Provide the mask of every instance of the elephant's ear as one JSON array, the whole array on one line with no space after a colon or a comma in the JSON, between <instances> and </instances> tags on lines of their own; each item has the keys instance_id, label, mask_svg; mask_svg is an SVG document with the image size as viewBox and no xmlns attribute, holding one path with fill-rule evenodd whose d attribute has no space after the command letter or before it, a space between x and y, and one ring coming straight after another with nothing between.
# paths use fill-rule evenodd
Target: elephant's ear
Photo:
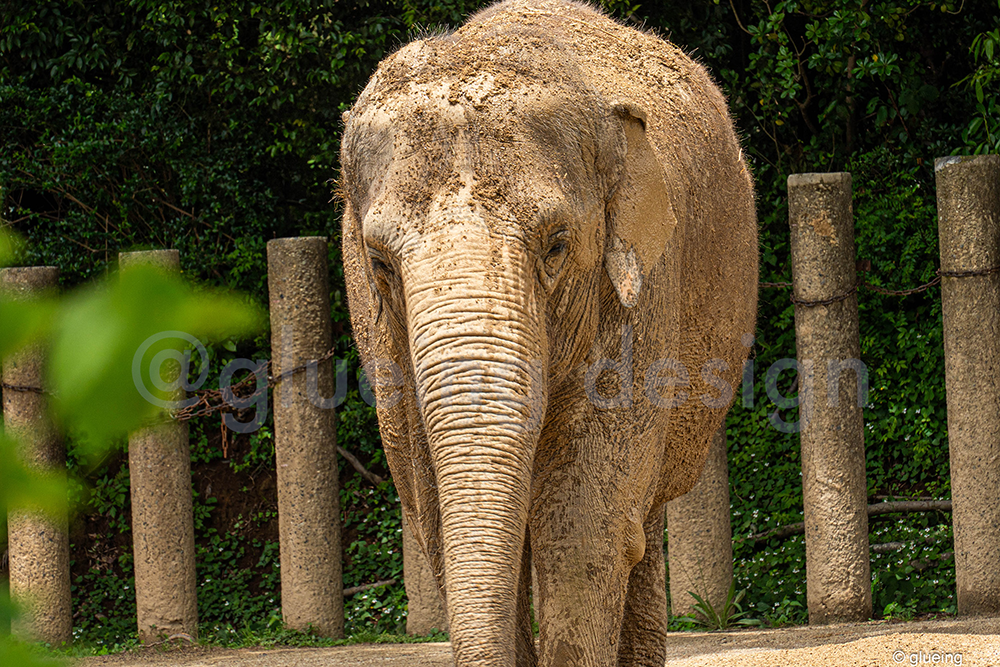
<instances>
[{"instance_id":1,"label":"elephant's ear","mask_svg":"<svg viewBox=\"0 0 1000 667\"><path fill-rule=\"evenodd\" d=\"M661 164L646 136L646 114L630 103L614 105L614 110L622 126L626 147L620 179L608 203L604 263L608 275L623 306L630 308L636 305L640 296L643 280L655 266L664 252L668 251L677 223Z\"/></svg>"}]
</instances>

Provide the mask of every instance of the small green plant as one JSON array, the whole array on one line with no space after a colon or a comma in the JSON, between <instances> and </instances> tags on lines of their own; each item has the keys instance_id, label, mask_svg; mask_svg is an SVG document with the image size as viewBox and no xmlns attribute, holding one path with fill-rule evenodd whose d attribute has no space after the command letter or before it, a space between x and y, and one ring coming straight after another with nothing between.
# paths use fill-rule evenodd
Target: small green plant
<instances>
[{"instance_id":1,"label":"small green plant","mask_svg":"<svg viewBox=\"0 0 1000 667\"><path fill-rule=\"evenodd\" d=\"M884 608L883 613L884 618L888 620L896 620L909 621L913 619L914 615L914 610L912 607L908 607L894 601L890 603Z\"/></svg>"},{"instance_id":2,"label":"small green plant","mask_svg":"<svg viewBox=\"0 0 1000 667\"><path fill-rule=\"evenodd\" d=\"M710 602L693 592L688 592L696 601L694 608L696 614L690 615L692 621L698 625L714 630L725 630L735 625L746 626L761 625L761 620L748 617L750 610L744 611L740 604L746 594L746 588L737 592L734 579L729 588L726 600L721 610L716 610Z\"/></svg>"},{"instance_id":3,"label":"small green plant","mask_svg":"<svg viewBox=\"0 0 1000 667\"><path fill-rule=\"evenodd\" d=\"M807 622L808 616L806 608L800 601L784 597L780 602L776 602L770 609L766 603L758 603L757 610L763 617L768 625L772 627L780 627L788 625L799 625Z\"/></svg>"}]
</instances>

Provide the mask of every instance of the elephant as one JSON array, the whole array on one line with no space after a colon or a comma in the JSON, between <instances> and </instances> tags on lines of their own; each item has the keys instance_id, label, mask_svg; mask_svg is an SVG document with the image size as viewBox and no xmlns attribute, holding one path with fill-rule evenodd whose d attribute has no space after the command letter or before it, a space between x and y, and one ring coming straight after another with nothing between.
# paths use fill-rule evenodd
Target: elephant
<instances>
[{"instance_id":1,"label":"elephant","mask_svg":"<svg viewBox=\"0 0 1000 667\"><path fill-rule=\"evenodd\" d=\"M406 518L435 575L446 605L455 660L458 666L663 665L666 653L664 506L697 482L712 438L730 406L755 326L757 290L756 216L752 180L723 95L702 66L659 37L624 26L587 5L563 0L508 0L481 10L454 32L426 35L385 58L344 118L338 192L343 201L342 252L353 334L375 396L381 438ZM531 619L532 604L540 635L536 646Z\"/></svg>"}]
</instances>

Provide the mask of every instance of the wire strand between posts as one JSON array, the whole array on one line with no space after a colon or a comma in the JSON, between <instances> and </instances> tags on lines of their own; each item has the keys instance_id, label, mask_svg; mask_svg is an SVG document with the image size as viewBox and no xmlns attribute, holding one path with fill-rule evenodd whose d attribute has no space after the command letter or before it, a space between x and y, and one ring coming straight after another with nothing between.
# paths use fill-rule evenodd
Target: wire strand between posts
<instances>
[{"instance_id":1,"label":"wire strand between posts","mask_svg":"<svg viewBox=\"0 0 1000 667\"><path fill-rule=\"evenodd\" d=\"M847 291L829 298L820 300L804 300L796 298L793 293L790 297L793 304L807 307L813 307L823 305L829 305L846 299L855 293L862 287L883 295L904 297L923 292L941 283L943 278L960 278L989 275L1000 272L1000 265L985 269L971 270L946 271L937 268L935 278L929 282L913 288L900 290L887 289L863 280L859 280ZM793 282L761 282L759 287L766 288L788 289L793 287ZM865 273L866 269L859 269L857 273Z\"/></svg>"}]
</instances>

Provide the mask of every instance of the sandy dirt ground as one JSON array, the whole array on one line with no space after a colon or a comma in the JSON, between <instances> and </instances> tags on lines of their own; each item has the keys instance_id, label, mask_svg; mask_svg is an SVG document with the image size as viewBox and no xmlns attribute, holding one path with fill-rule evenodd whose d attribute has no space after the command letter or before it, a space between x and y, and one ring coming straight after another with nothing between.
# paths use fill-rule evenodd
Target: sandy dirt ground
<instances>
[{"instance_id":1,"label":"sandy dirt ground","mask_svg":"<svg viewBox=\"0 0 1000 667\"><path fill-rule=\"evenodd\" d=\"M667 667L814 667L830 665L841 667L889 667L893 665L968 665L976 667L1000 667L1000 618L897 623L879 622L763 630L748 630L720 633L672 633L669 638ZM362 645L334 648L267 648L228 650L193 647L178 649L155 648L133 653L82 659L75 664L87 667L452 667L449 643L433 644Z\"/></svg>"}]
</instances>

